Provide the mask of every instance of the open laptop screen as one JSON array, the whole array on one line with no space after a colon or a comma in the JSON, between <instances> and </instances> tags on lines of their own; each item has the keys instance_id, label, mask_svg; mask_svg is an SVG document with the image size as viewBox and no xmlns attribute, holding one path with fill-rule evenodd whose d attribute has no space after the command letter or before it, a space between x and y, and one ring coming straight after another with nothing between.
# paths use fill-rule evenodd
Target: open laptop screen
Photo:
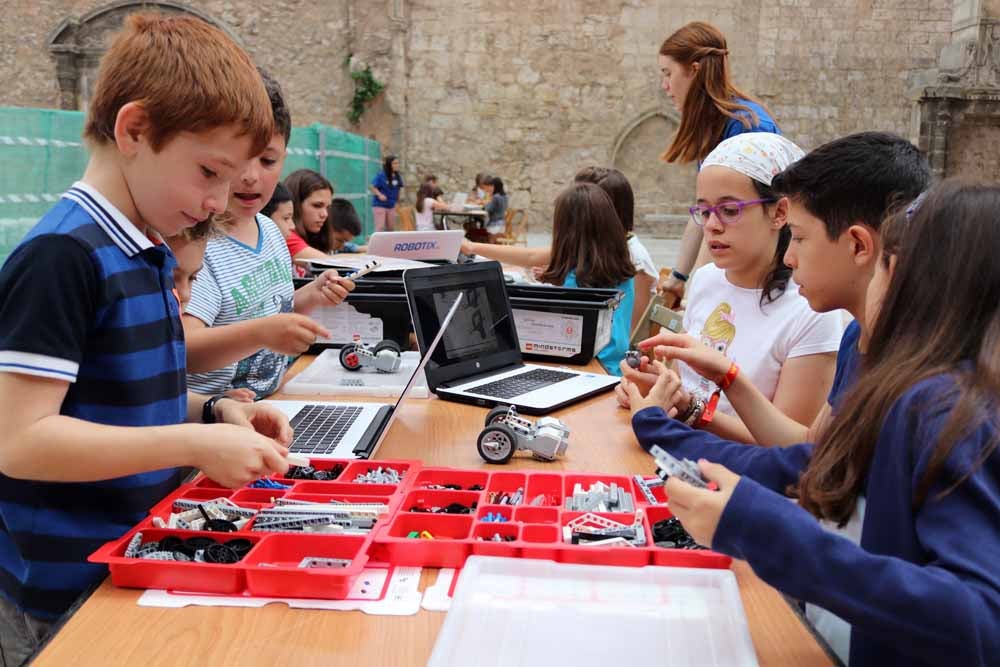
<instances>
[{"instance_id":1,"label":"open laptop screen","mask_svg":"<svg viewBox=\"0 0 1000 667\"><path fill-rule=\"evenodd\" d=\"M500 265L494 261L470 264L408 270L403 274L415 331L422 353L438 331L441 323L459 293L464 296L440 344L431 356L426 371L428 383L432 389L441 383L478 374L521 362L521 355Z\"/></svg>"}]
</instances>

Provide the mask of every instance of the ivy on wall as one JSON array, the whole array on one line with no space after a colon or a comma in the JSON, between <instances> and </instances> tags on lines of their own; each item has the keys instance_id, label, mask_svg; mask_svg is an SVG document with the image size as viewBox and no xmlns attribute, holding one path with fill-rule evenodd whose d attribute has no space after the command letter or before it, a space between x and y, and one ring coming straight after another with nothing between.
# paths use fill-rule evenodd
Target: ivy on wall
<instances>
[{"instance_id":1,"label":"ivy on wall","mask_svg":"<svg viewBox=\"0 0 1000 667\"><path fill-rule=\"evenodd\" d=\"M352 68L351 77L354 82L354 94L350 105L349 120L353 123L358 123L366 110L368 104L378 96L384 89L385 85L376 79L371 70L370 66L366 65L362 68ZM352 56L348 56L344 64L351 65Z\"/></svg>"}]
</instances>

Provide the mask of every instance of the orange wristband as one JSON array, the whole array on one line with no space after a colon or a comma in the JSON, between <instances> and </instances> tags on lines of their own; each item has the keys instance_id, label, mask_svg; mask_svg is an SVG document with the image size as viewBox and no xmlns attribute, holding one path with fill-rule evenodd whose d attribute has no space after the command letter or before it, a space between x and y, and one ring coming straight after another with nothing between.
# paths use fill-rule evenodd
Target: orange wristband
<instances>
[{"instance_id":1,"label":"orange wristband","mask_svg":"<svg viewBox=\"0 0 1000 667\"><path fill-rule=\"evenodd\" d=\"M724 377L718 384L719 389L723 391L728 389L734 381L739 373L739 366L734 362L733 362Z\"/></svg>"},{"instance_id":2,"label":"orange wristband","mask_svg":"<svg viewBox=\"0 0 1000 667\"><path fill-rule=\"evenodd\" d=\"M710 424L713 420L720 398L720 392L716 391L712 395L696 425L701 426Z\"/></svg>"}]
</instances>

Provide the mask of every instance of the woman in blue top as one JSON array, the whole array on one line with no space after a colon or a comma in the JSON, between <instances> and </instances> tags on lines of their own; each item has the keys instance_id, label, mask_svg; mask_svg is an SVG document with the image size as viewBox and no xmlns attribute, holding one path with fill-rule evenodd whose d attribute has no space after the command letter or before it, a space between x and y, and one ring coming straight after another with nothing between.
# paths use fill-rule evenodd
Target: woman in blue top
<instances>
[{"instance_id":1,"label":"woman in blue top","mask_svg":"<svg viewBox=\"0 0 1000 667\"><path fill-rule=\"evenodd\" d=\"M547 267L539 279L543 282L568 287L614 288L624 293L613 317L610 342L597 353L597 358L610 374L620 375L619 365L628 347L634 294L633 277L636 272L619 219L611 199L604 190L595 184L578 182L572 185L557 197L555 204L551 258Z\"/></svg>"},{"instance_id":2,"label":"woman in blue top","mask_svg":"<svg viewBox=\"0 0 1000 667\"><path fill-rule=\"evenodd\" d=\"M699 489L673 478L666 485L671 510L699 543L748 562L758 576L781 591L806 603L806 614L848 667L959 665L996 665L1000 650L1000 272L995 255L1000 242L1000 187L947 181L931 190L911 219L901 212L882 225L882 255L867 289L858 374L818 443L766 448L730 443L677 423L659 407L676 383L666 372L645 400L635 392L633 427L642 446L659 445L676 457L698 459L702 474L719 490ZM948 276L948 290L926 291L927 275ZM724 381L735 378L740 369L731 368ZM810 244L807 234L796 242Z\"/></svg>"},{"instance_id":3,"label":"woman in blue top","mask_svg":"<svg viewBox=\"0 0 1000 667\"><path fill-rule=\"evenodd\" d=\"M701 162L721 141L746 132L766 132L780 134L778 126L762 103L735 87L730 76L727 41L719 29L705 22L692 22L682 27L668 37L661 46L658 59L662 74L662 89L673 102L681 117L680 125L668 149L662 154L661 159L669 163ZM689 221L684 233L678 258L670 275L660 286L669 303L672 295L678 303L684 294L685 284L702 247L703 233L700 227Z\"/></svg>"},{"instance_id":4,"label":"woman in blue top","mask_svg":"<svg viewBox=\"0 0 1000 667\"><path fill-rule=\"evenodd\" d=\"M372 201L374 226L376 231L393 231L397 222L396 206L398 201L400 192L404 185L400 170L400 162L397 156L391 155L385 158L382 171L377 174L370 187L373 197Z\"/></svg>"}]
</instances>

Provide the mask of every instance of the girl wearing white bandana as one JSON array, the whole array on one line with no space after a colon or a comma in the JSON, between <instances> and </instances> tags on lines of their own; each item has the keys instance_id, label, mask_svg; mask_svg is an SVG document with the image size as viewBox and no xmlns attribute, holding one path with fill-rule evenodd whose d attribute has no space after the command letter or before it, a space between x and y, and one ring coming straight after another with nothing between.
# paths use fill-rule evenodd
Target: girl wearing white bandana
<instances>
[{"instance_id":1,"label":"girl wearing white bandana","mask_svg":"<svg viewBox=\"0 0 1000 667\"><path fill-rule=\"evenodd\" d=\"M723 141L705 159L697 179L697 201L690 210L693 221L702 227L713 261L695 272L687 291L688 304L684 319L684 330L701 342L727 355L767 398L792 419L808 426L822 406L832 383L843 326L840 312L820 314L811 310L782 259L792 238L786 225L788 201L777 197L770 188L772 177L803 156L803 150L782 136L768 133L746 133ZM712 422L701 426L728 440L755 441L723 394ZM686 411L692 395L708 403L718 387L679 362L683 391L676 404L679 414Z\"/></svg>"}]
</instances>

